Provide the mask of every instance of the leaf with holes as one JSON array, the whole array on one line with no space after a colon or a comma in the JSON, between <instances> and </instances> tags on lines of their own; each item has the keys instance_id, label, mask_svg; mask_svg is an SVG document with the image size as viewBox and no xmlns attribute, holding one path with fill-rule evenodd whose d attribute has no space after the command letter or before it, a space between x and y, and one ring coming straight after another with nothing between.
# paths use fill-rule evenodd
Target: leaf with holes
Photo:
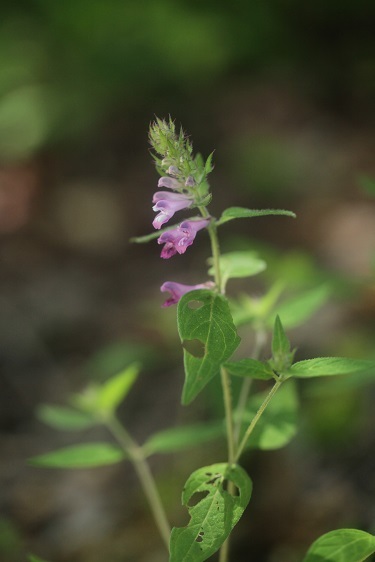
<instances>
[{"instance_id":1,"label":"leaf with holes","mask_svg":"<svg viewBox=\"0 0 375 562\"><path fill-rule=\"evenodd\" d=\"M252 489L252 483L246 472L238 465L229 465L225 462L197 469L188 479L182 494L182 503L189 509L190 521L186 527L172 529L170 547L170 562L203 562L219 549L241 517L250 500ZM231 488L235 489L232 495Z\"/></svg>"},{"instance_id":2,"label":"leaf with holes","mask_svg":"<svg viewBox=\"0 0 375 562\"><path fill-rule=\"evenodd\" d=\"M184 350L185 382L182 397L182 403L186 405L192 401L212 378L218 373L221 365L230 358L240 341L230 312L228 303L224 296L205 290L199 290L190 292L183 296L179 302L177 315L178 329Z\"/></svg>"},{"instance_id":3,"label":"leaf with holes","mask_svg":"<svg viewBox=\"0 0 375 562\"><path fill-rule=\"evenodd\" d=\"M370 555L375 553L375 536L360 530L354 529L339 529L325 534L320 537L313 543L302 562L361 562L367 559Z\"/></svg>"}]
</instances>

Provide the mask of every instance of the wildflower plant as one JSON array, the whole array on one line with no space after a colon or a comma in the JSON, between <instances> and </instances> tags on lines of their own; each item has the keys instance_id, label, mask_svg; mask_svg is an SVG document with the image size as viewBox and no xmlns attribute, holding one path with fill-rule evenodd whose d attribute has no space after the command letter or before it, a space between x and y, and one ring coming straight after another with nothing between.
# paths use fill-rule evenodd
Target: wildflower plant
<instances>
[{"instance_id":1,"label":"wildflower plant","mask_svg":"<svg viewBox=\"0 0 375 562\"><path fill-rule=\"evenodd\" d=\"M137 443L116 416L116 409L125 398L138 376L139 365L132 365L100 385L91 385L83 392L71 398L69 408L45 405L38 410L42 420L59 429L82 430L95 424L104 424L117 440L118 445L102 442L74 446L35 457L32 461L37 466L77 468L106 465L124 460L132 462L138 476L171 562L204 562L219 550L219 562L229 562L229 536L251 500L252 480L240 463L249 447L271 450L286 445L297 432L298 401L295 386L297 380L327 376L368 374L375 371L374 361L336 357L323 357L295 362L295 354L285 330L287 326L302 323L323 303L327 295L325 288L299 295L297 304L287 300L280 303L280 285L276 284L261 298L253 299L249 296L227 297L226 290L230 279L254 276L265 269L266 263L253 251L220 253L218 232L230 220L276 215L295 218L294 212L280 209L257 210L240 207L229 207L217 219L210 214L209 207L212 197L207 177L213 170L212 153L205 161L200 154L194 155L192 144L182 129L177 132L174 121L157 119L150 127L149 137L160 178L157 186L169 191L156 191L152 199L155 216L153 226L156 232L133 240L139 243L155 240L162 246L161 257L167 259L186 252L198 236L208 235L211 245L206 278L193 285L175 281L165 281L160 288L169 295L163 306L177 305L177 327L182 346L185 375L181 401L185 407L197 398L213 378L220 378L226 423L220 421L168 429L151 436L142 446ZM177 451L189 446L206 442L225 435L227 446L226 458L196 469L187 479L182 492L182 502L191 518L185 527L171 527L147 460L153 454ZM339 529L325 534L313 543L302 562L360 562L375 553L375 537L364 531L353 529ZM249 324L254 332L254 349L238 361L232 355L242 343L236 329L243 324ZM239 396L235 403L231 390L233 378L242 382ZM169 221L179 212L193 214L171 227ZM252 381L261 381L261 391L252 392ZM272 341L267 354L268 335Z\"/></svg>"}]
</instances>

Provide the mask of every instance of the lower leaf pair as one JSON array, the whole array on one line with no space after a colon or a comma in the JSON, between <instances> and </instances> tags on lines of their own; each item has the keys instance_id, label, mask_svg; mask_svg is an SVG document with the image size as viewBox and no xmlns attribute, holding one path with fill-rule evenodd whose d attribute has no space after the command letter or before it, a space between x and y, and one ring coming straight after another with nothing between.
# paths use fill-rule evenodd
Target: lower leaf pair
<instances>
[{"instance_id":1,"label":"lower leaf pair","mask_svg":"<svg viewBox=\"0 0 375 562\"><path fill-rule=\"evenodd\" d=\"M252 489L252 483L246 472L239 466L226 463L219 463L197 469L189 478L184 488L182 496L182 502L188 509L190 517L189 523L186 527L173 529L171 534L170 551L170 562L203 562L218 550L223 544L242 515L250 500Z\"/></svg>"}]
</instances>

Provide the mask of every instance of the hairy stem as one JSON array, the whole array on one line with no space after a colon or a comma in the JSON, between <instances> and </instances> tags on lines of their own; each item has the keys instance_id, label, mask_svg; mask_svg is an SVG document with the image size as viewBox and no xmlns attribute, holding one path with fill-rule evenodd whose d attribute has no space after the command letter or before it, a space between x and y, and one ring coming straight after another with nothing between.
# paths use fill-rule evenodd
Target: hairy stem
<instances>
[{"instance_id":1,"label":"hairy stem","mask_svg":"<svg viewBox=\"0 0 375 562\"><path fill-rule=\"evenodd\" d=\"M128 455L134 467L141 484L142 488L147 499L156 524L167 550L169 551L170 527L163 505L152 474L148 464L144 457L141 447L137 444L114 415L106 421L106 426L113 435L122 448Z\"/></svg>"},{"instance_id":2,"label":"hairy stem","mask_svg":"<svg viewBox=\"0 0 375 562\"><path fill-rule=\"evenodd\" d=\"M255 415L247 429L241 442L237 450L235 457L235 462L237 462L241 455L246 445L249 438L255 427L268 405L271 400L281 385L283 381L279 379L275 383L268 394Z\"/></svg>"}]
</instances>

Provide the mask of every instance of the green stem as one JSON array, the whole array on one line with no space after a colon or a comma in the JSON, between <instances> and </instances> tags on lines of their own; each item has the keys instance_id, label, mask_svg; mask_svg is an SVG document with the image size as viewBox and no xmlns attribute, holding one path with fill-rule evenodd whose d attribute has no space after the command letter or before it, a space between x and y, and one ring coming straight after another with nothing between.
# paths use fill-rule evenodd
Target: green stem
<instances>
[{"instance_id":1,"label":"green stem","mask_svg":"<svg viewBox=\"0 0 375 562\"><path fill-rule=\"evenodd\" d=\"M271 400L281 385L283 381L279 379L274 385L259 408L246 431L242 440L237 450L235 457L235 462L237 462L241 455L246 445L249 438L260 418L264 412L268 405Z\"/></svg>"},{"instance_id":2,"label":"green stem","mask_svg":"<svg viewBox=\"0 0 375 562\"><path fill-rule=\"evenodd\" d=\"M221 378L224 402L227 434L228 456L228 464L234 464L235 460L235 445L234 428L230 382L230 378L227 371L224 367L221 367ZM228 560L230 540L230 535L228 537L220 548L219 558L219 562L227 562ZM233 482L229 480L227 493L234 495L235 489Z\"/></svg>"},{"instance_id":3,"label":"green stem","mask_svg":"<svg viewBox=\"0 0 375 562\"><path fill-rule=\"evenodd\" d=\"M224 402L226 423L227 436L228 452L228 464L234 464L235 451L234 428L233 419L232 402L230 382L230 378L227 371L224 367L221 367L221 381L222 385Z\"/></svg>"},{"instance_id":4,"label":"green stem","mask_svg":"<svg viewBox=\"0 0 375 562\"><path fill-rule=\"evenodd\" d=\"M139 479L143 490L146 496L156 524L167 549L169 552L170 527L154 479L148 464L144 457L142 449L132 438L125 428L121 424L115 416L113 416L106 420L106 426L113 435L123 449L129 456Z\"/></svg>"},{"instance_id":5,"label":"green stem","mask_svg":"<svg viewBox=\"0 0 375 562\"><path fill-rule=\"evenodd\" d=\"M251 387L253 379L249 378L245 378L242 384L238 401L236 409L236 422L234 430L234 434L235 442L238 443L239 438L241 429L242 421ZM259 359L260 355L265 344L266 338L266 331L262 328L255 331L255 341L254 348L252 354L252 359Z\"/></svg>"},{"instance_id":6,"label":"green stem","mask_svg":"<svg viewBox=\"0 0 375 562\"><path fill-rule=\"evenodd\" d=\"M215 280L218 292L223 293L224 291L222 285L221 273L220 266L220 252L219 243L218 239L216 226L212 223L208 228L209 233L211 242L212 254L214 268L215 274Z\"/></svg>"},{"instance_id":7,"label":"green stem","mask_svg":"<svg viewBox=\"0 0 375 562\"><path fill-rule=\"evenodd\" d=\"M219 556L219 562L228 562L228 560L230 541L229 536L225 541L220 549Z\"/></svg>"},{"instance_id":8,"label":"green stem","mask_svg":"<svg viewBox=\"0 0 375 562\"><path fill-rule=\"evenodd\" d=\"M209 234L211 245L214 273L215 282L217 289L219 293L224 293L222 285L220 265L220 250L219 243L216 226L214 222L211 222L207 228ZM199 207L202 217L207 218L211 217L206 207Z\"/></svg>"}]
</instances>

